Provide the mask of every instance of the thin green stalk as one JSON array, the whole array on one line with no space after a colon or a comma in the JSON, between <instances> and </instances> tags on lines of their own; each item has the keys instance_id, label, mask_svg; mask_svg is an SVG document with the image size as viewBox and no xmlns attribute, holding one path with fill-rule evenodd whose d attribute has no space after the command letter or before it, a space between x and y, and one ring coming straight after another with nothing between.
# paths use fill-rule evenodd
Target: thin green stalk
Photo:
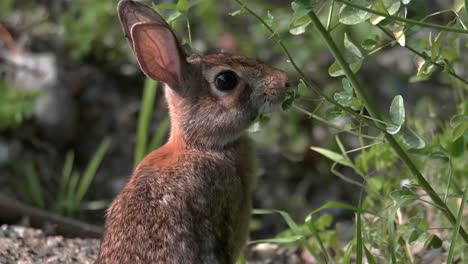
<instances>
[{"instance_id":1,"label":"thin green stalk","mask_svg":"<svg viewBox=\"0 0 468 264\"><path fill-rule=\"evenodd\" d=\"M407 49L416 55L424 59L425 60L429 61L437 67L442 70L446 70L445 69L444 65L434 61L428 56L418 51L412 47L408 45L402 46ZM446 73L448 73L448 74L467 85L468 85L468 81L464 79L453 71L453 69L452 69ZM394 38L392 34L382 26L378 24L376 26L390 38Z\"/></svg>"},{"instance_id":2,"label":"thin green stalk","mask_svg":"<svg viewBox=\"0 0 468 264\"><path fill-rule=\"evenodd\" d=\"M468 34L468 30L444 26L435 24L427 23L416 20L404 18L387 14L388 13L381 12L362 6L349 1L343 0L335 0L349 6L374 14L391 19L396 21L403 22L423 27L436 29L451 32L461 33L464 34Z\"/></svg>"},{"instance_id":3,"label":"thin green stalk","mask_svg":"<svg viewBox=\"0 0 468 264\"><path fill-rule=\"evenodd\" d=\"M355 75L350 68L344 57L334 41L326 30L313 10L311 10L308 14L312 22L315 26L324 40L341 68L352 85L356 93L363 103L372 118L379 120L381 120L380 116L372 104L367 99L362 88ZM420 185L428 194L434 203L440 206L443 212L450 222L454 225L456 224L456 219L450 210L420 172L405 151L401 147L392 135L385 132L383 133L387 141L403 162L410 170ZM468 244L468 235L463 228L460 228L460 234Z\"/></svg>"},{"instance_id":4,"label":"thin green stalk","mask_svg":"<svg viewBox=\"0 0 468 264\"><path fill-rule=\"evenodd\" d=\"M329 11L327 21L327 25L326 27L328 31L330 28L332 18L334 9L335 1L336 0L332 0L331 2Z\"/></svg>"},{"instance_id":5,"label":"thin green stalk","mask_svg":"<svg viewBox=\"0 0 468 264\"><path fill-rule=\"evenodd\" d=\"M447 263L452 263L453 256L458 235L459 232L456 231L460 228L461 228L461 224L465 207L466 201L468 197L468 185L465 185L465 189L462 198L458 212L456 224L453 232L449 250L447 258Z\"/></svg>"},{"instance_id":6,"label":"thin green stalk","mask_svg":"<svg viewBox=\"0 0 468 264\"><path fill-rule=\"evenodd\" d=\"M157 82L153 80L148 78L145 82L143 97L143 101L141 107L139 115L137 134L137 141L135 149L134 158L134 166L135 168L147 152L147 144L149 128L150 121L156 95L157 89Z\"/></svg>"},{"instance_id":7,"label":"thin green stalk","mask_svg":"<svg viewBox=\"0 0 468 264\"><path fill-rule=\"evenodd\" d=\"M77 208L87 192L92 181L104 157L106 152L109 147L111 142L111 138L106 138L101 142L92 158L89 162L78 184L76 192L74 204Z\"/></svg>"},{"instance_id":8,"label":"thin green stalk","mask_svg":"<svg viewBox=\"0 0 468 264\"><path fill-rule=\"evenodd\" d=\"M296 63L295 61L277 33L257 14L249 8L240 0L235 0L241 7L253 16L260 22L261 22L266 29L272 34L271 36L280 46L285 54L288 58L289 63L293 66L294 70L299 74L304 81L307 87L311 89L320 96L332 104L339 109L344 111L348 113L353 117L363 120L365 123L382 131L382 132L386 131L384 127L376 126L375 123L365 118L367 116L362 116L351 108L343 106L331 97L326 94L311 80L310 80Z\"/></svg>"},{"instance_id":9,"label":"thin green stalk","mask_svg":"<svg viewBox=\"0 0 468 264\"><path fill-rule=\"evenodd\" d=\"M375 137L367 135L361 134L357 132L350 130L345 130L341 127L332 123L317 115L312 112L308 111L305 109L295 104L293 104L293 108L294 108L299 111L316 120L321 122L330 127L335 129L339 132L344 132L357 136L361 136L365 138L376 140L382 140L382 138Z\"/></svg>"}]
</instances>

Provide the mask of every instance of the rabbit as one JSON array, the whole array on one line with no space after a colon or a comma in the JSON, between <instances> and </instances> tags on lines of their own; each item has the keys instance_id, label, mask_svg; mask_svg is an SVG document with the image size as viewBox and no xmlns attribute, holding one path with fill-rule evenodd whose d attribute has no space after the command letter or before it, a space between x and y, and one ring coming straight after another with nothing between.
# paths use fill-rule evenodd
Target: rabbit
<instances>
[{"instance_id":1,"label":"rabbit","mask_svg":"<svg viewBox=\"0 0 468 264\"><path fill-rule=\"evenodd\" d=\"M252 143L246 135L246 130L260 114L270 112L283 101L292 88L288 83L288 76L282 71L244 57L220 53L203 56L196 55L186 56L173 31L158 13L141 3L126 0L119 2L118 13L125 35L142 71L149 77L165 84L164 90L169 109L171 125L167 143L149 154L141 161L122 190L109 207L104 232L97 263L235 263L247 241L252 197L255 181L256 160Z\"/></svg>"}]
</instances>

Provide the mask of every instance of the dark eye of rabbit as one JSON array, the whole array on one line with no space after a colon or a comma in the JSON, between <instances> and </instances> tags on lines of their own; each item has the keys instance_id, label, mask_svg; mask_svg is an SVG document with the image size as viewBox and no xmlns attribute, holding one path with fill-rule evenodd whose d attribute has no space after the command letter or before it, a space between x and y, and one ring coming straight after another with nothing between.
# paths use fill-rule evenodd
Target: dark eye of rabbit
<instances>
[{"instance_id":1,"label":"dark eye of rabbit","mask_svg":"<svg viewBox=\"0 0 468 264\"><path fill-rule=\"evenodd\" d=\"M237 86L238 82L238 76L232 71L228 70L220 72L216 75L215 80L215 84L218 90L224 91L228 91L233 89Z\"/></svg>"}]
</instances>

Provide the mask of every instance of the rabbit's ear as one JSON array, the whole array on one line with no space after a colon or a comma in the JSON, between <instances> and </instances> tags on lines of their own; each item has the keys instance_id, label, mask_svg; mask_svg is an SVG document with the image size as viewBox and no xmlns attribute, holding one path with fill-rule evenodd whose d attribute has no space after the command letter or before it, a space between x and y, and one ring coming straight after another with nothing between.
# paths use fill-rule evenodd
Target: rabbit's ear
<instances>
[{"instance_id":1,"label":"rabbit's ear","mask_svg":"<svg viewBox=\"0 0 468 264\"><path fill-rule=\"evenodd\" d=\"M181 67L183 62L184 57L176 39L171 30L163 26L156 24L141 23L133 26L131 30L131 34L133 41L133 47L138 61L142 70L148 77L168 84L173 89L177 90L179 87L182 71Z\"/></svg>"},{"instance_id":2,"label":"rabbit's ear","mask_svg":"<svg viewBox=\"0 0 468 264\"><path fill-rule=\"evenodd\" d=\"M152 9L140 3L127 0L120 0L118 7L118 11L123 30L126 37L137 58L141 68L144 73L151 78L167 83L172 89L178 89L181 75L181 68L185 61L185 55L176 38L169 26L161 16Z\"/></svg>"}]
</instances>

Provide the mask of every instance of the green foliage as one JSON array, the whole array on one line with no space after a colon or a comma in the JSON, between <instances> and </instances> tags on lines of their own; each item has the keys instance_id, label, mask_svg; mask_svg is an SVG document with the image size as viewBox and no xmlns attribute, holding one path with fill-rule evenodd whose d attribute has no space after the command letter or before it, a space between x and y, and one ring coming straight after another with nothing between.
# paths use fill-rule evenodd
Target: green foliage
<instances>
[{"instance_id":1,"label":"green foliage","mask_svg":"<svg viewBox=\"0 0 468 264\"><path fill-rule=\"evenodd\" d=\"M36 165L32 162L26 166L25 171L22 171L22 168L16 168L15 170L19 176L23 176L19 178L15 178L11 179L13 185L21 196L27 201L41 208L45 208L45 203L41 185L40 183L40 179L37 172Z\"/></svg>"},{"instance_id":2,"label":"green foliage","mask_svg":"<svg viewBox=\"0 0 468 264\"><path fill-rule=\"evenodd\" d=\"M18 126L25 120L32 116L35 99L37 98L37 93L30 92L18 89L11 87L7 87L3 81L0 81L0 129L14 128Z\"/></svg>"},{"instance_id":3,"label":"green foliage","mask_svg":"<svg viewBox=\"0 0 468 264\"><path fill-rule=\"evenodd\" d=\"M77 60L89 55L92 53L100 59L105 61L114 62L120 61L127 47L124 45L115 45L118 43L123 43L124 41L121 36L120 27L116 26L119 22L116 16L115 1L103 1L83 0L72 2L69 9L59 18L64 28L64 36L63 43L68 50L70 55Z\"/></svg>"},{"instance_id":4,"label":"green foliage","mask_svg":"<svg viewBox=\"0 0 468 264\"><path fill-rule=\"evenodd\" d=\"M104 139L98 147L94 155L89 162L85 170L81 175L77 172L73 172L74 155L74 151L69 151L66 156L57 198L57 209L61 214L68 215L74 215L81 210L82 202L83 199L88 190L91 183L96 174L99 167L110 145L111 141L110 139ZM107 205L107 203L102 203L103 207Z\"/></svg>"},{"instance_id":5,"label":"green foliage","mask_svg":"<svg viewBox=\"0 0 468 264\"><path fill-rule=\"evenodd\" d=\"M363 262L376 263L390 260L394 263L417 263L413 249L422 244L426 250L442 247L444 241L449 241L451 246L447 258L448 263L454 259L466 260L465 253L468 245L467 224L461 213L465 208L468 161L467 102L468 82L455 71L454 63L461 59L460 44L463 40L462 36L468 34L464 22L467 15L460 0L449 10L455 17L446 25L427 23L427 19L440 13L429 14L420 1L398 0L369 1L365 0L303 1L293 1L289 13L289 27L280 29L276 26L282 22L272 16L274 9L265 16L257 14L244 1L236 0L242 8L233 14L250 14L256 18L278 44L301 79L301 96L287 99L287 104L310 117L344 133L356 136L360 146L353 149L346 149L339 136L335 137L338 151L318 146L310 147L332 161L331 172L346 182L360 186L366 195L358 207L340 204L328 204L312 212L304 222L304 227L293 223L281 213L291 228L268 242L293 243L297 241L319 260L332 263L349 263L352 254L358 264ZM443 76L443 80L452 87L457 110L449 119L428 120L427 113L414 113L405 108L404 96L396 95L383 115L374 105L380 103L370 101L357 76L368 58L387 47L405 49L415 55L418 61L408 82L415 82ZM331 77L341 77L342 90L334 91L332 96L310 80L300 67L294 52L285 43L291 38L313 39L320 35L336 60L327 71ZM324 209L335 207L355 211L355 235L345 248L335 242L338 229L314 229L313 225L319 223L312 216ZM315 111L309 111L300 99L312 95L303 93L304 87L317 93ZM342 173L343 166L349 168L362 179L357 181ZM331 121L340 117L347 124L338 126ZM420 27L431 29L426 37L420 33ZM333 248L334 256L329 256L323 248ZM428 213L436 214L433 219L424 219ZM447 226L451 228L434 231L439 226ZM439 128L428 130L428 126L435 125ZM325 259L315 255L321 251ZM302 240L312 236L316 240ZM433 108L432 103L425 108Z\"/></svg>"}]
</instances>

